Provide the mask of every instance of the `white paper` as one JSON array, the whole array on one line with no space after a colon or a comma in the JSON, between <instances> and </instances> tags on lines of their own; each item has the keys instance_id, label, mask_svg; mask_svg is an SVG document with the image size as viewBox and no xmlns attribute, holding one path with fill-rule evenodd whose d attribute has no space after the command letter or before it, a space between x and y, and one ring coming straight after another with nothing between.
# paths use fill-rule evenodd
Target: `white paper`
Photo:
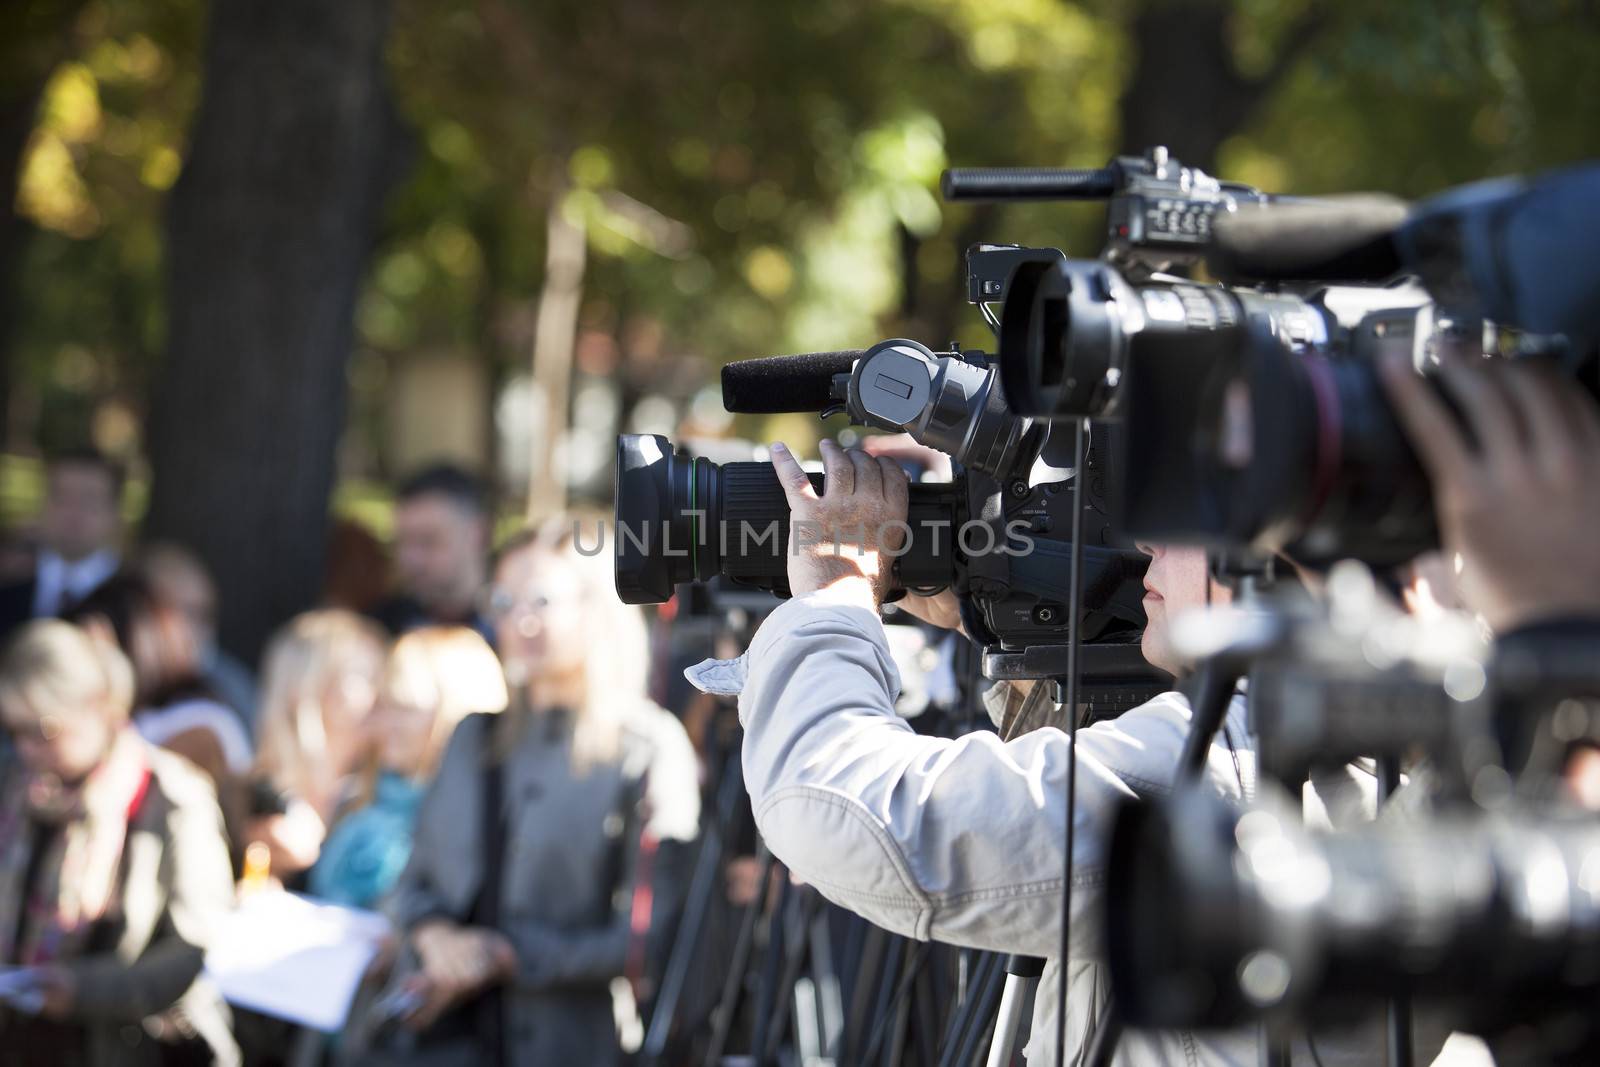
<instances>
[{"instance_id":1,"label":"white paper","mask_svg":"<svg viewBox=\"0 0 1600 1067\"><path fill-rule=\"evenodd\" d=\"M0 967L0 1001L19 1011L29 1014L39 1014L43 1004L43 991L39 988L37 971L30 967Z\"/></svg>"},{"instance_id":2,"label":"white paper","mask_svg":"<svg viewBox=\"0 0 1600 1067\"><path fill-rule=\"evenodd\" d=\"M333 1032L343 1028L359 983L390 929L387 919L374 912L331 904L282 891L259 891L246 896L215 932L206 959L206 974L229 1002L322 1031Z\"/></svg>"}]
</instances>

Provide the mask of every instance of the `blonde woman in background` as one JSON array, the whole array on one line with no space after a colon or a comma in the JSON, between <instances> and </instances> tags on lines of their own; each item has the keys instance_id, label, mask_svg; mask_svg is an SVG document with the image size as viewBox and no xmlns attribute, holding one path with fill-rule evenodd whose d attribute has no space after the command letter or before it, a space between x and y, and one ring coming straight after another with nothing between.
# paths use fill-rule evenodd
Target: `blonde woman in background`
<instances>
[{"instance_id":1,"label":"blonde woman in background","mask_svg":"<svg viewBox=\"0 0 1600 1067\"><path fill-rule=\"evenodd\" d=\"M26 624L0 654L0 715L15 749L0 767L0 969L22 968L0 1013L0 1057L6 1062L69 1065L169 1063L173 1044L188 1045L182 1054L233 1065L239 1058L221 999L198 979L210 928L232 906L232 878L222 819L211 785L188 761L146 742L129 726L136 684L131 664L117 648L64 621L42 620Z\"/></svg>"},{"instance_id":2,"label":"blonde woman in background","mask_svg":"<svg viewBox=\"0 0 1600 1067\"><path fill-rule=\"evenodd\" d=\"M356 773L370 763L371 717L385 661L387 638L377 625L353 613L340 610L319 610L302 614L289 622L273 639L263 659L262 698L257 723L257 775L250 839L268 846L271 872L281 880L291 880L314 863L327 829L353 791Z\"/></svg>"},{"instance_id":3,"label":"blonde woman in background","mask_svg":"<svg viewBox=\"0 0 1600 1067\"><path fill-rule=\"evenodd\" d=\"M413 825L417 809L456 725L469 714L498 712L507 705L507 692L498 660L487 642L466 627L426 627L397 638L388 655L370 725L373 749L349 803L332 827L308 879L311 894L340 904L373 907L397 878L411 853Z\"/></svg>"},{"instance_id":4,"label":"blonde woman in background","mask_svg":"<svg viewBox=\"0 0 1600 1067\"><path fill-rule=\"evenodd\" d=\"M681 724L646 698L648 651L643 617L616 597L609 554L585 555L576 550L571 523L561 519L502 548L488 603L513 700L506 714L470 717L458 728L420 811L411 859L388 908L405 939L411 972L401 969L397 992L412 999L385 1063L453 1062L611 1065L622 1059L613 1006L613 980L642 975L649 932L631 922L636 889L646 878L658 842L689 842L697 836L699 815L698 765Z\"/></svg>"}]
</instances>

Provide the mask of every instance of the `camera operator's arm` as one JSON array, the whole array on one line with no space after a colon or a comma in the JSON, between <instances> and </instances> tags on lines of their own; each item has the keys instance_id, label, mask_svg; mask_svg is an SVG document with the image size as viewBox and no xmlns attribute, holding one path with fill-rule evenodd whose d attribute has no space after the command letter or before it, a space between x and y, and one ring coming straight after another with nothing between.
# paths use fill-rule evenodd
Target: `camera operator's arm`
<instances>
[{"instance_id":1,"label":"camera operator's arm","mask_svg":"<svg viewBox=\"0 0 1600 1067\"><path fill-rule=\"evenodd\" d=\"M1070 742L1058 729L1039 730L1006 744L987 732L952 740L918 736L892 711L899 682L876 610L887 582L890 523L905 516L906 484L897 467L823 443L827 491L818 498L792 455L775 447L775 466L788 494L795 523L788 571L796 597L767 618L750 649L740 709L745 728L744 771L758 824L774 854L827 897L893 932L1010 952L1053 955L1059 940L1065 825L1064 785ZM1169 694L1110 722L1080 731L1074 909L1095 909L1103 873L1107 817L1121 798L1169 789L1189 717L1182 699ZM1096 955L1097 923L1074 921L1074 955ZM1229 730L1240 731L1242 710L1236 707ZM1214 768L1219 778L1233 781L1232 767Z\"/></svg>"},{"instance_id":2,"label":"camera operator's arm","mask_svg":"<svg viewBox=\"0 0 1600 1067\"><path fill-rule=\"evenodd\" d=\"M1440 379L1461 412L1458 420L1404 359L1383 364L1384 377L1398 414L1430 476L1444 549L1462 556L1461 596L1501 636L1522 627L1576 617L1600 618L1600 445L1600 411L1577 383L1531 361L1449 359L1441 362Z\"/></svg>"}]
</instances>

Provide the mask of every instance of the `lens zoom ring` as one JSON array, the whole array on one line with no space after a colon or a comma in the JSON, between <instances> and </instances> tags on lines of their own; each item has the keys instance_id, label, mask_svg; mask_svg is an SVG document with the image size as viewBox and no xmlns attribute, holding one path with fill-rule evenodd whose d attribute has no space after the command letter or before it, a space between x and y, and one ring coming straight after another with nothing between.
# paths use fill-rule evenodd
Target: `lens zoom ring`
<instances>
[{"instance_id":1,"label":"lens zoom ring","mask_svg":"<svg viewBox=\"0 0 1600 1067\"><path fill-rule=\"evenodd\" d=\"M789 509L785 495L770 463L727 463L722 469L720 501L720 528L711 531L712 537L718 537L723 559L723 571L731 577L783 577L786 573L786 556L789 534Z\"/></svg>"}]
</instances>

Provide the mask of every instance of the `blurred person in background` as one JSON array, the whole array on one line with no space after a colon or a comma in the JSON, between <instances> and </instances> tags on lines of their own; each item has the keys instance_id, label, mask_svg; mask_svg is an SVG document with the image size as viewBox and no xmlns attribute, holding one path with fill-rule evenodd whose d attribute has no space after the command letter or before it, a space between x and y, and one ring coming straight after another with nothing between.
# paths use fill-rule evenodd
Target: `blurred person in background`
<instances>
[{"instance_id":1,"label":"blurred person in background","mask_svg":"<svg viewBox=\"0 0 1600 1067\"><path fill-rule=\"evenodd\" d=\"M397 594L374 610L374 617L396 636L427 625L461 625L477 631L486 641L494 641L493 627L480 611L480 598L485 583L491 524L485 489L476 477L456 466L441 463L414 474L397 488L394 515L394 555L398 584Z\"/></svg>"},{"instance_id":2,"label":"blurred person in background","mask_svg":"<svg viewBox=\"0 0 1600 1067\"><path fill-rule=\"evenodd\" d=\"M144 739L185 756L212 777L228 815L236 817L235 794L253 765L252 741L238 713L221 701L204 679L199 643L184 612L158 597L149 583L136 573L125 571L108 580L68 614L70 620L114 640L133 665L135 679L134 728Z\"/></svg>"},{"instance_id":3,"label":"blurred person in background","mask_svg":"<svg viewBox=\"0 0 1600 1067\"><path fill-rule=\"evenodd\" d=\"M457 724L470 714L500 712L507 704L507 692L498 659L481 637L465 627L426 627L399 637L388 655L376 704L369 719L372 754L351 799L333 824L309 878L309 891L317 897L350 906L371 907L390 889L411 856L414 826L419 806Z\"/></svg>"},{"instance_id":4,"label":"blurred person in background","mask_svg":"<svg viewBox=\"0 0 1600 1067\"><path fill-rule=\"evenodd\" d=\"M304 613L289 622L271 641L263 660L262 703L256 731L257 753L249 838L268 845L271 874L291 886L316 860L326 833L341 804L352 797L358 771L369 765L372 739L369 721L384 668L387 640L378 625L349 611L322 610Z\"/></svg>"},{"instance_id":5,"label":"blurred person in background","mask_svg":"<svg viewBox=\"0 0 1600 1067\"><path fill-rule=\"evenodd\" d=\"M232 905L232 878L218 805L206 779L184 761L149 744L127 727L135 690L132 666L115 647L64 621L40 620L25 625L0 655L0 714L16 753L0 770L0 966L34 968L32 992L8 996L0 1010L0 1045L6 1062L63 1065L128 1065L188 1062L237 1063L238 1053L229 1032L226 1008L213 990L198 979L211 924Z\"/></svg>"},{"instance_id":6,"label":"blurred person in background","mask_svg":"<svg viewBox=\"0 0 1600 1067\"><path fill-rule=\"evenodd\" d=\"M256 680L248 667L219 646L217 639L218 592L211 573L197 555L183 546L169 542L155 542L139 549L136 569L159 599L182 614L187 621L199 654L201 673L206 684L230 708L239 714L249 729L253 727L257 709Z\"/></svg>"},{"instance_id":7,"label":"blurred person in background","mask_svg":"<svg viewBox=\"0 0 1600 1067\"><path fill-rule=\"evenodd\" d=\"M405 939L406 956L396 988L415 997L415 1009L403 1014L392 1062L450 1062L467 1055L491 1064L616 1064L622 1059L612 990L616 979L642 975L648 948L664 933L659 904L648 920L635 917L636 889L663 885L650 874L659 844L691 842L699 830L697 763L681 724L646 698L648 655L644 621L636 608L621 603L614 593L609 556L579 554L566 521L554 520L538 533L516 538L501 552L489 600L512 698L505 714L470 717L457 729L420 811L413 854L387 908Z\"/></svg>"},{"instance_id":8,"label":"blurred person in background","mask_svg":"<svg viewBox=\"0 0 1600 1067\"><path fill-rule=\"evenodd\" d=\"M329 534L321 604L329 608L340 608L363 614L373 614L385 599L389 588L391 567L388 552L382 542L367 526L351 518L343 517L334 519Z\"/></svg>"},{"instance_id":9,"label":"blurred person in background","mask_svg":"<svg viewBox=\"0 0 1600 1067\"><path fill-rule=\"evenodd\" d=\"M120 507L125 475L120 465L91 448L57 454L46 463L44 498L37 531L39 543L34 566L29 574L0 588L0 637L29 619L59 616L90 594L119 569L122 531Z\"/></svg>"},{"instance_id":10,"label":"blurred person in background","mask_svg":"<svg viewBox=\"0 0 1600 1067\"><path fill-rule=\"evenodd\" d=\"M37 565L38 550L31 531L23 528L7 528L0 535L0 589L4 589L30 580Z\"/></svg>"}]
</instances>

